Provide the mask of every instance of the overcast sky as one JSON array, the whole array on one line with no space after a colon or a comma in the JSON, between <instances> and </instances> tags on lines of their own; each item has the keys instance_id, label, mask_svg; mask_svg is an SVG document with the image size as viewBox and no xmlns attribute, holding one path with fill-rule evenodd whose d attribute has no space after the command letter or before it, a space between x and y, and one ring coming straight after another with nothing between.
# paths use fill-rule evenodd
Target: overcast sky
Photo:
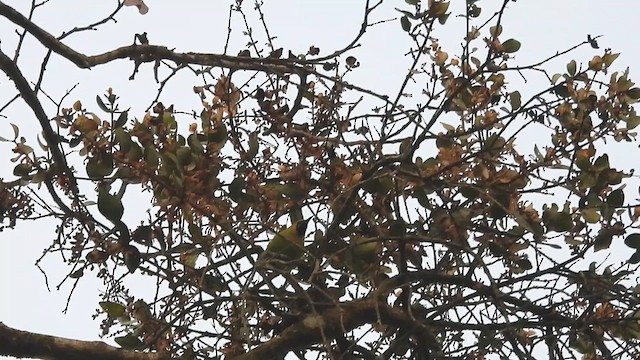
<instances>
[{"instance_id":1,"label":"overcast sky","mask_svg":"<svg viewBox=\"0 0 640 360\"><path fill-rule=\"evenodd\" d=\"M56 286L67 272L59 256L50 256L44 264L51 292L47 291L43 275L32 265L53 238L53 224L44 221L19 225L16 230L0 232L0 322L19 329L79 339L98 339L98 323L90 318L96 308L101 284L89 277L83 278L76 289L67 314L62 314L70 288L69 283L58 291ZM614 68L621 70L630 65L632 78L640 78L640 68L635 67L640 57L640 43L636 38L637 18L640 13L640 1L520 0L509 5L503 20L504 38L512 37L522 42L522 49L516 54L518 64L533 63L585 40L588 35L605 35L599 41L601 49L608 48L621 53ZM184 51L221 53L225 45L230 1L172 1L146 0L151 10L144 17L131 7L117 15L118 22L105 25L98 30L70 37L65 43L86 54L95 54L132 43L135 33L147 32L150 43ZM324 56L346 45L358 31L362 20L363 0L269 0L264 7L265 17L276 46L304 54L310 45L316 45ZM89 70L79 70L67 61L53 55L43 89L56 100L76 84L80 84L69 98L92 106L96 95L111 86L140 118L155 95L157 86L153 82L149 65L132 81L128 80L132 67L130 62L123 61ZM361 41L362 45L351 53L361 62L361 67L349 81L382 93L394 94L403 78L409 59L405 56L411 41L401 30L399 22L395 20L372 27ZM116 2L107 0L84 2L64 0L53 0L35 12L34 21L56 36L69 29L96 21L113 9ZM193 78L183 77L173 82L162 99L184 110L199 107L198 101L192 92ZM33 142L37 121L25 108L17 105L2 113L10 119L0 118L0 136L11 136L10 122L16 122ZM33 38L28 37L18 63L30 80L36 80L44 50ZM435 32L448 54L458 53L465 30L460 19L451 18L451 23ZM383 6L372 14L372 21L390 20L399 14L394 8L409 8L403 0L384 0ZM17 39L13 26L4 18L0 17L1 50L11 55ZM247 43L241 32L241 19L235 16L229 54L235 55ZM572 59L585 60L602 51L586 47L557 61L557 72L565 72L565 64ZM264 44L265 39L249 0L245 0L245 7L260 42ZM5 77L0 77L0 100L3 104L15 93ZM500 2L484 0L478 3L486 14L496 11ZM26 12L29 1L14 0L6 3ZM10 147L0 145L0 160L5 164ZM547 84L532 81L524 85L533 91ZM463 0L452 0L454 13L458 13ZM11 179L10 168L3 168L5 179ZM621 157L612 161L614 166L625 159Z\"/></svg>"}]
</instances>

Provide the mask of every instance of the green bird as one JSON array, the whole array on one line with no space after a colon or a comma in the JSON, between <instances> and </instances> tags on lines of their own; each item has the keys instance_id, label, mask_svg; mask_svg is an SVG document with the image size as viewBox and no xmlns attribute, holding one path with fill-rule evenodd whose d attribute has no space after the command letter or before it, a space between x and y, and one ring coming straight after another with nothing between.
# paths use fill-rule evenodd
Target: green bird
<instances>
[{"instance_id":1,"label":"green bird","mask_svg":"<svg viewBox=\"0 0 640 360\"><path fill-rule=\"evenodd\" d=\"M274 235L274 236L269 242L265 252L262 257L265 260L276 258L285 261L292 261L300 259L304 254L304 238L309 220L300 220L295 222L290 226Z\"/></svg>"},{"instance_id":2,"label":"green bird","mask_svg":"<svg viewBox=\"0 0 640 360\"><path fill-rule=\"evenodd\" d=\"M352 237L349 250L346 254L346 259L345 263L357 276L366 275L375 272L379 265L381 248L381 242L377 239L372 237L368 238L361 235Z\"/></svg>"}]
</instances>

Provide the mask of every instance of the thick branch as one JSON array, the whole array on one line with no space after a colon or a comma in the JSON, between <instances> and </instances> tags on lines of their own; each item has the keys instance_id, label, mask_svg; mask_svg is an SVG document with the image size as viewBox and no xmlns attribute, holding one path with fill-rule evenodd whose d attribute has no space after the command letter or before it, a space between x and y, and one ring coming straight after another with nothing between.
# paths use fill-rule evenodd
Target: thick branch
<instances>
[{"instance_id":1,"label":"thick branch","mask_svg":"<svg viewBox=\"0 0 640 360\"><path fill-rule=\"evenodd\" d=\"M395 309L378 299L367 299L344 304L328 310L320 314L311 314L299 322L289 327L278 336L244 354L234 358L236 360L268 359L283 355L292 350L306 348L310 345L318 343L322 338L332 339L367 323L375 323L379 321L383 323L403 327L409 327L415 329L417 333L422 333L424 337L431 341L423 346L435 351L439 346L435 337L427 326L421 324L399 309Z\"/></svg>"},{"instance_id":2,"label":"thick branch","mask_svg":"<svg viewBox=\"0 0 640 360\"><path fill-rule=\"evenodd\" d=\"M147 353L125 350L113 347L98 341L83 341L38 334L17 330L0 323L0 354L21 358L60 359L72 360L76 359L113 360L151 360L168 359L169 357L165 355L157 353Z\"/></svg>"},{"instance_id":3,"label":"thick branch","mask_svg":"<svg viewBox=\"0 0 640 360\"><path fill-rule=\"evenodd\" d=\"M61 42L49 33L25 17L21 13L0 1L0 14L15 24L23 28L33 36L47 48L69 60L81 68L89 68L116 60L130 58L143 62L161 60L171 60L178 64L194 64L227 68L238 70L252 70L270 73L315 73L296 63L301 63L300 61L284 60L268 58L251 58L212 54L194 53L179 53L162 46L146 45L133 45L121 47L98 55L88 56L78 52Z\"/></svg>"},{"instance_id":4,"label":"thick branch","mask_svg":"<svg viewBox=\"0 0 640 360\"><path fill-rule=\"evenodd\" d=\"M477 324L478 329L500 328L517 326L534 327L549 323L559 327L581 326L587 328L592 324L577 321L553 310L499 291L481 283L461 276L441 274L433 270L426 270L394 277L382 283L370 298L342 304L319 314L311 314L285 330L281 334L237 357L233 360L249 360L270 358L283 355L290 351L307 348L311 345L321 343L323 339L332 339L366 324L382 323L400 328L411 329L413 333L422 337L421 342L436 354L440 351L439 343L431 331L432 328L441 328L445 323L432 320L428 317L411 315L399 308L392 307L386 303L386 294L396 288L407 283L436 283L460 286L475 290L478 296L496 295L503 301L513 304L521 311L529 312L540 318L536 322L528 321L514 322L507 324ZM450 328L469 329L462 324L447 324ZM607 351L606 347L602 351Z\"/></svg>"},{"instance_id":5,"label":"thick branch","mask_svg":"<svg viewBox=\"0 0 640 360\"><path fill-rule=\"evenodd\" d=\"M76 180L67 163L66 158L59 146L59 138L57 134L53 129L47 116L35 92L30 86L28 82L14 62L4 53L0 50L0 70L4 72L14 83L18 91L25 102L32 110L41 126L43 135L48 145L54 162L60 175L66 175L70 181L71 190L75 195L77 191ZM51 194L54 200L68 216L73 213L58 196L55 191L51 182L47 181L47 187Z\"/></svg>"}]
</instances>

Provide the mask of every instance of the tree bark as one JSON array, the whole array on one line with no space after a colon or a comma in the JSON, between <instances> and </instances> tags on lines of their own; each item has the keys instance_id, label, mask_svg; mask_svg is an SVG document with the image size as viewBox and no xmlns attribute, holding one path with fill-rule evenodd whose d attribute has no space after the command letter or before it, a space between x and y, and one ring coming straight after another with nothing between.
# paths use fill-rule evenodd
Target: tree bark
<instances>
[{"instance_id":1,"label":"tree bark","mask_svg":"<svg viewBox=\"0 0 640 360\"><path fill-rule=\"evenodd\" d=\"M8 327L0 322L0 355L5 355L20 358L34 358L55 360L60 359L76 360L84 359L107 360L158 360L170 358L167 354L139 352L137 351L125 350L110 346L103 342L99 341L85 341L75 340L33 333L19 330Z\"/></svg>"}]
</instances>

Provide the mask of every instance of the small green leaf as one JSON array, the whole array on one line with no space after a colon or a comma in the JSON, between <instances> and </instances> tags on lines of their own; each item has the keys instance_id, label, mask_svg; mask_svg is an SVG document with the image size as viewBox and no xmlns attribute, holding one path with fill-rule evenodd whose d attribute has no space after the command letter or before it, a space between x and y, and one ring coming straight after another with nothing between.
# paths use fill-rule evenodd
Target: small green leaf
<instances>
[{"instance_id":1,"label":"small green leaf","mask_svg":"<svg viewBox=\"0 0 640 360\"><path fill-rule=\"evenodd\" d=\"M131 350L139 348L142 344L142 343L138 337L131 334L128 334L128 335L120 337L115 337L114 340L121 348Z\"/></svg>"},{"instance_id":2,"label":"small green leaf","mask_svg":"<svg viewBox=\"0 0 640 360\"><path fill-rule=\"evenodd\" d=\"M445 25L450 15L450 13L446 14L444 14L439 16L438 18L438 22L442 25ZM470 11L470 16L473 17L472 13Z\"/></svg>"},{"instance_id":3,"label":"small green leaf","mask_svg":"<svg viewBox=\"0 0 640 360\"><path fill-rule=\"evenodd\" d=\"M102 110L106 112L110 112L110 110L105 104L101 98L100 95L96 95L96 101L101 110Z\"/></svg>"},{"instance_id":4,"label":"small green leaf","mask_svg":"<svg viewBox=\"0 0 640 360\"><path fill-rule=\"evenodd\" d=\"M141 255L139 250L135 246L131 245L127 245L123 250L124 256L125 265L126 265L130 273L134 273L137 268L139 267L141 259Z\"/></svg>"},{"instance_id":5,"label":"small green leaf","mask_svg":"<svg viewBox=\"0 0 640 360\"><path fill-rule=\"evenodd\" d=\"M152 239L153 232L153 228L151 226L147 225L142 225L144 226L140 226L134 230L131 236L132 238L135 242L148 245L149 243Z\"/></svg>"},{"instance_id":6,"label":"small green leaf","mask_svg":"<svg viewBox=\"0 0 640 360\"><path fill-rule=\"evenodd\" d=\"M407 16L402 16L400 20L402 29L406 32L409 32L411 28L411 23Z\"/></svg>"},{"instance_id":7,"label":"small green leaf","mask_svg":"<svg viewBox=\"0 0 640 360\"><path fill-rule=\"evenodd\" d=\"M126 124L126 123L128 119L128 113L129 112L125 111L121 113L116 121L115 120L114 126L115 128L119 128Z\"/></svg>"},{"instance_id":8,"label":"small green leaf","mask_svg":"<svg viewBox=\"0 0 640 360\"><path fill-rule=\"evenodd\" d=\"M502 44L505 53L513 53L517 52L520 48L522 44L518 41L514 39L508 39Z\"/></svg>"},{"instance_id":9,"label":"small green leaf","mask_svg":"<svg viewBox=\"0 0 640 360\"><path fill-rule=\"evenodd\" d=\"M571 60L567 65L567 70L570 76L575 76L577 69L577 65L575 60Z\"/></svg>"},{"instance_id":10,"label":"small green leaf","mask_svg":"<svg viewBox=\"0 0 640 360\"><path fill-rule=\"evenodd\" d=\"M434 17L439 17L445 14L449 7L450 3L451 2L430 2L429 13L431 15Z\"/></svg>"},{"instance_id":11,"label":"small green leaf","mask_svg":"<svg viewBox=\"0 0 640 360\"><path fill-rule=\"evenodd\" d=\"M543 220L545 225L549 231L563 232L568 231L573 227L573 223L571 215L567 212L562 211L558 211L558 208L556 204L554 204L549 208L545 209L543 213Z\"/></svg>"},{"instance_id":12,"label":"small green leaf","mask_svg":"<svg viewBox=\"0 0 640 360\"><path fill-rule=\"evenodd\" d=\"M201 154L204 152L204 148L202 144L204 142L206 142L204 135L196 134L190 134L187 139L187 143L194 151L195 152Z\"/></svg>"},{"instance_id":13,"label":"small green leaf","mask_svg":"<svg viewBox=\"0 0 640 360\"><path fill-rule=\"evenodd\" d=\"M476 18L480 16L482 9L475 4L471 4L469 7L468 12L469 17L474 18Z\"/></svg>"},{"instance_id":14,"label":"small green leaf","mask_svg":"<svg viewBox=\"0 0 640 360\"><path fill-rule=\"evenodd\" d=\"M604 154L599 157L598 157L594 163L594 167L593 165L595 171L600 172L611 169L610 168L610 164L609 162L608 155Z\"/></svg>"},{"instance_id":15,"label":"small green leaf","mask_svg":"<svg viewBox=\"0 0 640 360\"><path fill-rule=\"evenodd\" d=\"M636 100L640 99L640 88L636 87L634 88L632 88L626 91L626 95L635 100Z\"/></svg>"},{"instance_id":16,"label":"small green leaf","mask_svg":"<svg viewBox=\"0 0 640 360\"><path fill-rule=\"evenodd\" d=\"M77 279L83 276L84 268L79 268L79 269L75 271L69 275L70 278Z\"/></svg>"},{"instance_id":17,"label":"small green leaf","mask_svg":"<svg viewBox=\"0 0 640 360\"><path fill-rule=\"evenodd\" d=\"M592 208L582 209L581 214L582 216L587 223L592 223L590 224L598 223L600 219L600 215L597 210L598 209Z\"/></svg>"},{"instance_id":18,"label":"small green leaf","mask_svg":"<svg viewBox=\"0 0 640 360\"><path fill-rule=\"evenodd\" d=\"M13 175L20 177L23 177L28 175L31 171L31 166L27 164L23 163L19 163L21 164L16 165L13 170Z\"/></svg>"},{"instance_id":19,"label":"small green leaf","mask_svg":"<svg viewBox=\"0 0 640 360\"><path fill-rule=\"evenodd\" d=\"M631 264L635 264L640 263L640 250L638 250L629 258L628 262Z\"/></svg>"},{"instance_id":20,"label":"small green leaf","mask_svg":"<svg viewBox=\"0 0 640 360\"><path fill-rule=\"evenodd\" d=\"M200 250L196 249L198 248L194 248L183 252L180 256L180 258L185 266L189 268L195 268L196 262L200 254Z\"/></svg>"},{"instance_id":21,"label":"small green leaf","mask_svg":"<svg viewBox=\"0 0 640 360\"><path fill-rule=\"evenodd\" d=\"M640 126L640 116L635 116L635 115L625 119L625 120L627 124L627 129L631 130L632 129L636 128L639 124Z\"/></svg>"},{"instance_id":22,"label":"small green leaf","mask_svg":"<svg viewBox=\"0 0 640 360\"><path fill-rule=\"evenodd\" d=\"M567 86L563 84L559 84L554 87L553 90L555 94L563 98L565 98L569 97L570 93L568 88Z\"/></svg>"},{"instance_id":23,"label":"small green leaf","mask_svg":"<svg viewBox=\"0 0 640 360\"><path fill-rule=\"evenodd\" d=\"M259 148L258 134L254 132L249 135L249 140L248 142L249 148L247 152L247 157L251 159L252 158L253 158L257 155Z\"/></svg>"},{"instance_id":24,"label":"small green leaf","mask_svg":"<svg viewBox=\"0 0 640 360\"><path fill-rule=\"evenodd\" d=\"M502 25L498 25L496 26L491 26L490 29L490 34L495 38L499 37L502 32L503 28Z\"/></svg>"},{"instance_id":25,"label":"small green leaf","mask_svg":"<svg viewBox=\"0 0 640 360\"><path fill-rule=\"evenodd\" d=\"M403 10L396 8L394 9L397 11L398 11L403 14L403 15L408 17L408 18L416 20L417 19L416 15L408 11Z\"/></svg>"},{"instance_id":26,"label":"small green leaf","mask_svg":"<svg viewBox=\"0 0 640 360\"><path fill-rule=\"evenodd\" d=\"M160 155L156 148L153 144L151 144L144 148L144 156L147 163L150 167L158 167L160 162Z\"/></svg>"},{"instance_id":27,"label":"small green leaf","mask_svg":"<svg viewBox=\"0 0 640 360\"><path fill-rule=\"evenodd\" d=\"M113 160L110 155L106 155L101 158L93 157L88 160L86 167L87 175L91 178L96 179L103 178L111 174L114 168L113 164Z\"/></svg>"},{"instance_id":28,"label":"small green leaf","mask_svg":"<svg viewBox=\"0 0 640 360\"><path fill-rule=\"evenodd\" d=\"M594 241L594 252L600 251L601 250L608 249L612 243L613 235L610 230L606 228L602 228L597 235Z\"/></svg>"},{"instance_id":29,"label":"small green leaf","mask_svg":"<svg viewBox=\"0 0 640 360\"><path fill-rule=\"evenodd\" d=\"M45 180L47 176L47 172L43 170L39 170L33 177L30 182L36 184L40 183Z\"/></svg>"},{"instance_id":30,"label":"small green leaf","mask_svg":"<svg viewBox=\"0 0 640 360\"><path fill-rule=\"evenodd\" d=\"M234 201L239 202L243 199L245 194L244 190L246 187L246 183L245 179L237 178L233 180L229 186L229 197Z\"/></svg>"},{"instance_id":31,"label":"small green leaf","mask_svg":"<svg viewBox=\"0 0 640 360\"><path fill-rule=\"evenodd\" d=\"M521 94L518 92L520 91L515 91L510 94L509 98L512 109L512 110L516 110L520 108L521 106Z\"/></svg>"},{"instance_id":32,"label":"small green leaf","mask_svg":"<svg viewBox=\"0 0 640 360\"><path fill-rule=\"evenodd\" d=\"M634 234L629 234L624 241L625 245L626 245L631 248L638 249L640 249L640 233L632 233Z\"/></svg>"},{"instance_id":33,"label":"small green leaf","mask_svg":"<svg viewBox=\"0 0 640 360\"><path fill-rule=\"evenodd\" d=\"M110 317L114 318L118 318L125 315L126 313L126 307L123 305L118 303L112 302L102 301L104 302L99 302L99 304L103 311L107 313Z\"/></svg>"},{"instance_id":34,"label":"small green leaf","mask_svg":"<svg viewBox=\"0 0 640 360\"><path fill-rule=\"evenodd\" d=\"M619 57L620 53L611 53L603 55L602 60L605 65L605 67L610 67L615 60Z\"/></svg>"},{"instance_id":35,"label":"small green leaf","mask_svg":"<svg viewBox=\"0 0 640 360\"><path fill-rule=\"evenodd\" d=\"M615 208L619 208L623 206L624 202L624 193L622 189L617 189L613 191L608 195L606 203L611 207Z\"/></svg>"},{"instance_id":36,"label":"small green leaf","mask_svg":"<svg viewBox=\"0 0 640 360\"><path fill-rule=\"evenodd\" d=\"M13 130L14 134L14 139L12 140L16 140L18 138L19 134L19 130L18 126L12 123L10 123L11 126Z\"/></svg>"}]
</instances>

